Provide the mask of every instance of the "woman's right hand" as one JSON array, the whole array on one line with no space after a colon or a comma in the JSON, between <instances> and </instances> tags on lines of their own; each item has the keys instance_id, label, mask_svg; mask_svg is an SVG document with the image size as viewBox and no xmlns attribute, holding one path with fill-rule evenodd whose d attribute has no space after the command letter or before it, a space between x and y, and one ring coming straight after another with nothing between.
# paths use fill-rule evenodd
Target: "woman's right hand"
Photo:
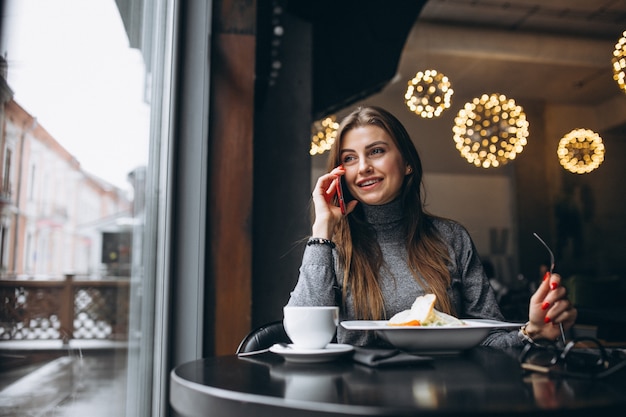
<instances>
[{"instance_id":1,"label":"woman's right hand","mask_svg":"<svg viewBox=\"0 0 626 417\"><path fill-rule=\"evenodd\" d=\"M327 239L331 239L335 227L337 223L343 215L340 208L332 203L336 193L337 182L340 181L340 176L344 175L345 171L342 166L335 168L329 173L323 175L318 179L312 195L315 211L315 220L312 229L312 236ZM357 204L357 200L352 200L346 206L346 215L352 212Z\"/></svg>"}]
</instances>

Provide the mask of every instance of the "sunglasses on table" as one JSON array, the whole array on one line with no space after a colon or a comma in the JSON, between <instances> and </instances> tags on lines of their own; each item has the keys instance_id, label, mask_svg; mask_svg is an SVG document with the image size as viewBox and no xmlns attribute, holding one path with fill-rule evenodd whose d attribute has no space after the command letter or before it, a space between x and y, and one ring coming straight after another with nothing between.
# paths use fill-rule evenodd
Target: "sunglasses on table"
<instances>
[{"instance_id":1,"label":"sunglasses on table","mask_svg":"<svg viewBox=\"0 0 626 417\"><path fill-rule=\"evenodd\" d=\"M529 344L525 346L519 358L522 369L528 372L536 372L559 377L582 378L590 379L607 377L626 367L626 349L607 349L599 340L589 337L573 338L563 346L557 342L541 344Z\"/></svg>"}]
</instances>

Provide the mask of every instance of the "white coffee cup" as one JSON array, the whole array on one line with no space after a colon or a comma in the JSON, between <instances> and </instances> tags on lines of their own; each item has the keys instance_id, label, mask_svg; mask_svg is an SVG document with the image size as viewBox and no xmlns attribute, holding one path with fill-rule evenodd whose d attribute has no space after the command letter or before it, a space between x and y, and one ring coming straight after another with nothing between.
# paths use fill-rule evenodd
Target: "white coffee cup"
<instances>
[{"instance_id":1,"label":"white coffee cup","mask_svg":"<svg viewBox=\"0 0 626 417\"><path fill-rule=\"evenodd\" d=\"M320 349L325 348L327 344L331 342L337 330L339 310L337 306L285 306L283 323L286 332L295 347L305 349Z\"/></svg>"}]
</instances>

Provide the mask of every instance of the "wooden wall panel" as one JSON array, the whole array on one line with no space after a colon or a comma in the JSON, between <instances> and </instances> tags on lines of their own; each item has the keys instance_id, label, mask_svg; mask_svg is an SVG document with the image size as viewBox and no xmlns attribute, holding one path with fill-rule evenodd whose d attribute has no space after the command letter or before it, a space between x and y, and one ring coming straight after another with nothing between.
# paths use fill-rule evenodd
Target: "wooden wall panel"
<instances>
[{"instance_id":1,"label":"wooden wall panel","mask_svg":"<svg viewBox=\"0 0 626 417\"><path fill-rule=\"evenodd\" d=\"M255 56L255 3L248 1L221 1L216 8L216 20L211 61L212 83L210 121L209 175L210 179L209 208L210 263L209 270L214 308L214 355L233 354L241 338L250 329L251 289L251 229L253 150L254 80Z\"/></svg>"}]
</instances>

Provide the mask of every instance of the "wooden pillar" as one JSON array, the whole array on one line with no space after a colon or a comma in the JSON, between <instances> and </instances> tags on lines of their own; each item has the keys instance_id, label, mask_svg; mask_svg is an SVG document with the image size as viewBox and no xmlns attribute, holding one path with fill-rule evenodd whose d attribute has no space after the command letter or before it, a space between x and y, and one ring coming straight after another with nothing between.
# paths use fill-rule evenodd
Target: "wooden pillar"
<instances>
[{"instance_id":1,"label":"wooden pillar","mask_svg":"<svg viewBox=\"0 0 626 417\"><path fill-rule=\"evenodd\" d=\"M209 296L205 302L214 303L213 315L214 355L233 354L241 338L250 329L251 289L251 222L252 200L254 93L256 1L240 0L219 0L214 2L214 25L211 60L211 88L209 148L209 251Z\"/></svg>"},{"instance_id":2,"label":"wooden pillar","mask_svg":"<svg viewBox=\"0 0 626 417\"><path fill-rule=\"evenodd\" d=\"M65 275L65 279L62 286L59 316L59 320L61 325L61 334L64 344L69 342L73 338L75 302L74 297L74 285L73 283L74 275L69 274Z\"/></svg>"}]
</instances>

